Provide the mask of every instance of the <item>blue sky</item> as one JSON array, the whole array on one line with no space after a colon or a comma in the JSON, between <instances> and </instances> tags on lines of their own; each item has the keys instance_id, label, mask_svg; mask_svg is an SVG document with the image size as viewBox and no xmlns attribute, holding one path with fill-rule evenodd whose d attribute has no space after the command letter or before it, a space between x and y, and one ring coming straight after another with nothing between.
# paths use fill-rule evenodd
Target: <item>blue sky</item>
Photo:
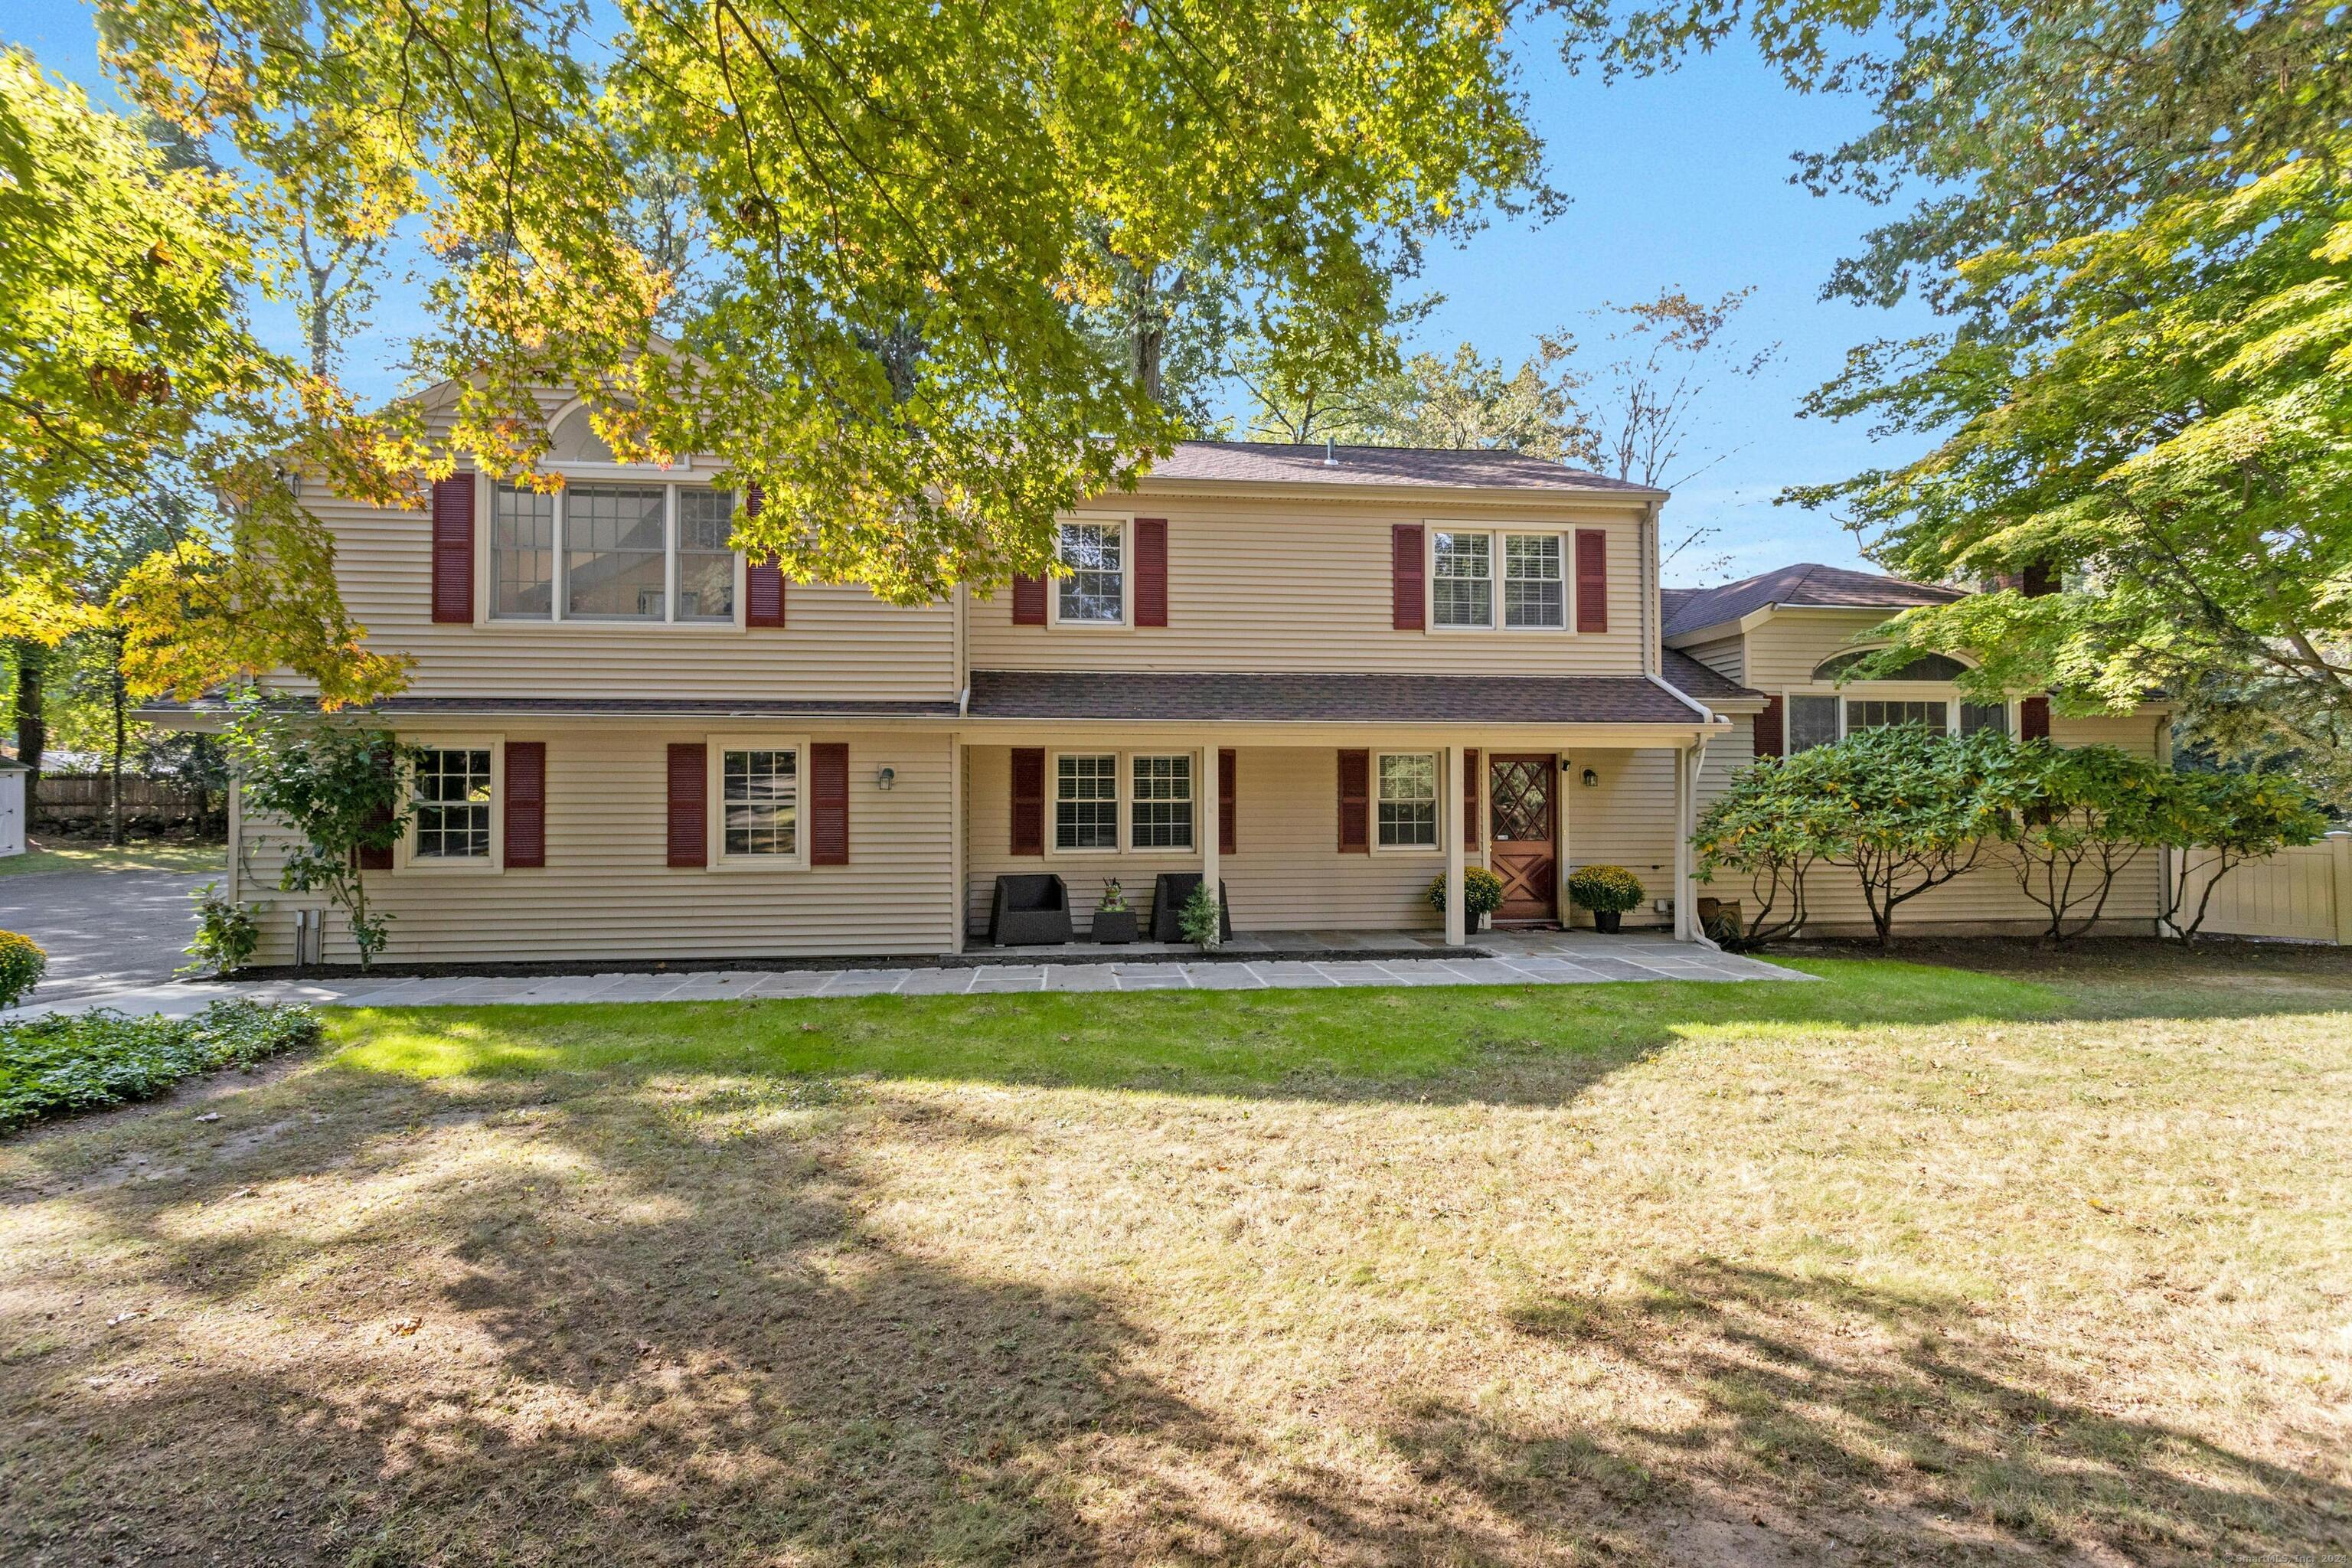
<instances>
[{"instance_id":1,"label":"blue sky","mask_svg":"<svg viewBox=\"0 0 2352 1568\"><path fill-rule=\"evenodd\" d=\"M1669 77L1604 84L1597 75L1570 76L1548 45L1528 38L1520 57L1555 184L1572 199L1565 214L1540 227L1497 222L1456 251L1432 253L1422 286L1446 298L1418 331L1414 345L1446 353L1463 340L1516 364L1547 329L1573 329L1598 367L1601 327L1585 313L1605 302L1640 300L1675 284L1701 298L1754 286L1740 325L1743 342L1780 344L1781 358L1761 376L1711 388L1695 445L1731 455L1678 493L1667 510L1669 538L1703 524L1721 533L1667 575L1689 582L1691 560L1727 556L1725 575L1738 576L1800 559L1860 565L1852 540L1830 520L1771 502L1783 485L1829 480L1913 454L1874 448L1860 427L1799 418L1801 395L1836 371L1853 342L1925 330L1929 317L1916 307L1884 312L1818 298L1832 265L1886 215L1853 199L1816 197L1788 183L1793 152L1828 148L1865 123L1865 106L1848 98L1795 93L1743 49L1701 58ZM73 0L17 0L0 33L107 102L89 10ZM385 363L393 335L381 331L353 347L349 371L363 394L390 394L397 376Z\"/></svg>"}]
</instances>

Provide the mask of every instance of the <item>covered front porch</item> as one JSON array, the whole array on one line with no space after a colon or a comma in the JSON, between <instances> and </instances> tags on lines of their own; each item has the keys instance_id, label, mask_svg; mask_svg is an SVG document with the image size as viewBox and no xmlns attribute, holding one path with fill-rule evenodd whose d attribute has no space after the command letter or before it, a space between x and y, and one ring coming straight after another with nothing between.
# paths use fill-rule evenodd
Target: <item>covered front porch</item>
<instances>
[{"instance_id":1,"label":"covered front porch","mask_svg":"<svg viewBox=\"0 0 2352 1568\"><path fill-rule=\"evenodd\" d=\"M1012 712L1003 693L957 742L965 952L1011 945L992 931L1000 879L1051 879L1067 906L1067 944L1089 944L1096 912L1114 881L1148 939L1157 886L1169 875L1222 885L1235 946L1287 954L1302 939L1457 948L1489 938L1465 922L1464 879L1474 867L1493 870L1506 891L1496 932L1591 924L1569 896L1568 879L1581 865L1624 865L1643 882L1643 900L1624 922L1682 942L1696 936L1688 845L1699 768L1729 728L1698 706L1648 683L1519 680L1507 678L1299 678L1315 687L1290 699L1345 709L1348 697L1379 696L1402 710L1391 722L1252 716L1267 678L1217 678L1212 693L1237 713L1221 721L1182 723L1186 678L1124 676L1120 684L1155 683L1170 718ZM1594 706L1588 687L1637 686L1638 711L1541 723L1543 703ZM1086 678L1050 676L1030 689L1083 708ZM1014 942L1055 942L1026 930Z\"/></svg>"}]
</instances>

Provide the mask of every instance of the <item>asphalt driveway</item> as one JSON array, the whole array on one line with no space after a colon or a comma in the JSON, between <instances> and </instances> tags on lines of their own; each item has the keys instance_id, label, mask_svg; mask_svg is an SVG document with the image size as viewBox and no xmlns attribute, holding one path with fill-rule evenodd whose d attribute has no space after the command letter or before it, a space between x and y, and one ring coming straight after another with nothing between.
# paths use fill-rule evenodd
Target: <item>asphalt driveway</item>
<instances>
[{"instance_id":1,"label":"asphalt driveway","mask_svg":"<svg viewBox=\"0 0 2352 1568\"><path fill-rule=\"evenodd\" d=\"M27 1001L54 1004L94 1001L109 991L165 981L186 959L183 951L196 931L191 893L220 874L216 871L192 873L121 870L67 870L0 878L0 928L26 935L48 952L47 975Z\"/></svg>"}]
</instances>

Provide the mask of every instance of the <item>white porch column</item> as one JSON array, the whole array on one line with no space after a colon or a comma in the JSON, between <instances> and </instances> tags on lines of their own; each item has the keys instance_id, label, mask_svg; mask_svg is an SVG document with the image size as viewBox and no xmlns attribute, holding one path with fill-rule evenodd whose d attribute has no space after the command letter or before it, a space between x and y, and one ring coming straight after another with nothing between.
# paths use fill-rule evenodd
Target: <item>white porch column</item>
<instances>
[{"instance_id":1,"label":"white porch column","mask_svg":"<svg viewBox=\"0 0 2352 1568\"><path fill-rule=\"evenodd\" d=\"M949 736L949 815L951 826L950 873L951 887L951 953L961 954L967 950L967 802L965 786L966 748L961 733Z\"/></svg>"},{"instance_id":2,"label":"white porch column","mask_svg":"<svg viewBox=\"0 0 2352 1568\"><path fill-rule=\"evenodd\" d=\"M1699 753L1696 747L1684 747L1675 751L1675 816L1674 929L1676 941L1691 941L1695 931L1693 864L1691 839L1695 827L1695 761Z\"/></svg>"},{"instance_id":3,"label":"white porch column","mask_svg":"<svg viewBox=\"0 0 2352 1568\"><path fill-rule=\"evenodd\" d=\"M1465 770L1465 747L1454 743L1446 748L1447 763L1440 784L1443 805L1441 820L1446 852L1445 945L1463 946L1466 940L1464 842L1465 830L1463 813Z\"/></svg>"},{"instance_id":4,"label":"white porch column","mask_svg":"<svg viewBox=\"0 0 2352 1568\"><path fill-rule=\"evenodd\" d=\"M1204 743L1201 750L1195 788L1196 796L1201 802L1200 818L1202 827L1201 850L1202 884L1219 902L1221 921L1226 918L1222 903L1220 848L1221 839L1221 803L1217 771L1219 749L1213 743Z\"/></svg>"}]
</instances>

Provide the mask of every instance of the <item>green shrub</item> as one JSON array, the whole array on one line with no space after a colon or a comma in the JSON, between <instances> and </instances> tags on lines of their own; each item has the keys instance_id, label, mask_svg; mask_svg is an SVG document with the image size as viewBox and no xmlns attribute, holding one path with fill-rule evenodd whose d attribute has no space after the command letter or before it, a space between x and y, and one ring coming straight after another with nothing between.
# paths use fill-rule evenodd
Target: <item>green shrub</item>
<instances>
[{"instance_id":1,"label":"green shrub","mask_svg":"<svg viewBox=\"0 0 2352 1568\"><path fill-rule=\"evenodd\" d=\"M1465 868L1465 910L1473 917L1491 914L1499 908L1504 897L1504 886L1498 876L1485 868L1470 867ZM1427 901L1442 914L1446 908L1446 878L1442 874L1432 881L1426 892Z\"/></svg>"},{"instance_id":2,"label":"green shrub","mask_svg":"<svg viewBox=\"0 0 2352 1568\"><path fill-rule=\"evenodd\" d=\"M1645 889L1629 869L1612 865L1595 865L1580 868L1568 879L1568 890L1576 904L1592 912L1621 913L1637 907L1645 899Z\"/></svg>"},{"instance_id":3,"label":"green shrub","mask_svg":"<svg viewBox=\"0 0 2352 1568\"><path fill-rule=\"evenodd\" d=\"M226 976L245 965L257 947L260 931L257 907L222 895L217 882L210 882L194 893L199 925L196 936L184 950L193 962L177 972L184 974L207 972Z\"/></svg>"},{"instance_id":4,"label":"green shrub","mask_svg":"<svg viewBox=\"0 0 2352 1568\"><path fill-rule=\"evenodd\" d=\"M14 932L0 931L0 1008L10 1007L33 989L47 970L47 953L28 938Z\"/></svg>"},{"instance_id":5,"label":"green shrub","mask_svg":"<svg viewBox=\"0 0 2352 1568\"><path fill-rule=\"evenodd\" d=\"M286 1050L314 1046L321 1036L320 1021L310 1008L226 1000L215 1003L195 1018L135 1017L107 1010L45 1016L0 1026L0 1131L19 1127L47 1113L103 1108L151 1097L190 1076L231 1066L247 1066Z\"/></svg>"},{"instance_id":6,"label":"green shrub","mask_svg":"<svg viewBox=\"0 0 2352 1568\"><path fill-rule=\"evenodd\" d=\"M1179 912L1179 929L1182 938L1205 952L1214 949L1221 941L1221 913L1216 897L1205 880L1197 886Z\"/></svg>"}]
</instances>

